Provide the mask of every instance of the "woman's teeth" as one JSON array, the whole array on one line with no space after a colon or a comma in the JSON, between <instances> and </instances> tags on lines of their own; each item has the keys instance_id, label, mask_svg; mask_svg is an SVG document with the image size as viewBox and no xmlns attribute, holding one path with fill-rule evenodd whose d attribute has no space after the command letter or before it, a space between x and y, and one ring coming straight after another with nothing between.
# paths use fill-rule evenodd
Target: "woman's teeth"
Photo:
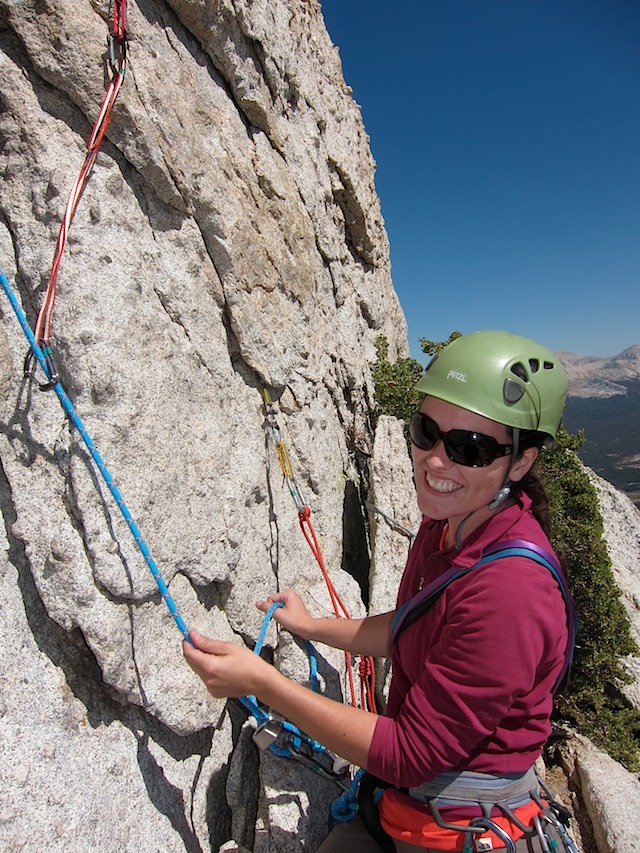
<instances>
[{"instance_id":1,"label":"woman's teeth","mask_svg":"<svg viewBox=\"0 0 640 853\"><path fill-rule=\"evenodd\" d=\"M449 480L440 480L427 473L426 478L428 485L433 489L439 492L448 493L452 492L460 488L459 484L457 484Z\"/></svg>"}]
</instances>

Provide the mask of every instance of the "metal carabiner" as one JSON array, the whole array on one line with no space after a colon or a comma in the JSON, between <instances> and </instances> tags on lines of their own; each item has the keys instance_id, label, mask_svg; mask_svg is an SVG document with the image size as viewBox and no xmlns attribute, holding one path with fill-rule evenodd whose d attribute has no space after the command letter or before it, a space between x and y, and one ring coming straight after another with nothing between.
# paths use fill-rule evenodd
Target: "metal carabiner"
<instances>
[{"instance_id":1,"label":"metal carabiner","mask_svg":"<svg viewBox=\"0 0 640 853\"><path fill-rule=\"evenodd\" d=\"M339 784L346 777L349 765L329 750L325 750L322 752L315 751L307 742L301 741L298 747L292 740L286 745L293 759L312 769L323 777ZM307 747L306 752L303 747L303 743ZM326 764L322 763L324 758Z\"/></svg>"},{"instance_id":2,"label":"metal carabiner","mask_svg":"<svg viewBox=\"0 0 640 853\"><path fill-rule=\"evenodd\" d=\"M534 827L540 842L542 853L551 853L551 850L548 836L543 830L540 816L536 814L533 819Z\"/></svg>"},{"instance_id":3,"label":"metal carabiner","mask_svg":"<svg viewBox=\"0 0 640 853\"><path fill-rule=\"evenodd\" d=\"M267 718L256 730L251 737L258 747L263 751L269 748L272 744L276 742L282 731L284 722L284 718L270 711Z\"/></svg>"},{"instance_id":4,"label":"metal carabiner","mask_svg":"<svg viewBox=\"0 0 640 853\"><path fill-rule=\"evenodd\" d=\"M565 826L560 822L557 823L556 828L561 838L562 843L564 846L567 853L581 853L580 849L574 839L568 832Z\"/></svg>"},{"instance_id":5,"label":"metal carabiner","mask_svg":"<svg viewBox=\"0 0 640 853\"><path fill-rule=\"evenodd\" d=\"M539 779L540 784L544 792L547 797L548 803L546 803L537 795L532 797L541 809L544 819L553 826L560 836L567 853L581 853L580 849L574 839L569 833L570 813L568 809L554 797L553 793L543 781Z\"/></svg>"},{"instance_id":6,"label":"metal carabiner","mask_svg":"<svg viewBox=\"0 0 640 853\"><path fill-rule=\"evenodd\" d=\"M508 833L494 821L492 819L485 817L478 817L469 822L469 828L481 827L494 833L504 843L508 853L516 853L516 844Z\"/></svg>"},{"instance_id":7,"label":"metal carabiner","mask_svg":"<svg viewBox=\"0 0 640 853\"><path fill-rule=\"evenodd\" d=\"M127 47L127 41L126 37L120 37L113 32L108 35L107 41L109 54L109 64L114 77L122 72L125 66Z\"/></svg>"},{"instance_id":8,"label":"metal carabiner","mask_svg":"<svg viewBox=\"0 0 640 853\"><path fill-rule=\"evenodd\" d=\"M580 849L573 838L569 833L567 828L564 823L560 820L552 809L543 809L542 814L543 819L558 833L563 847L566 853L581 853ZM547 836L542 829L542 822L537 818L539 826L534 822L534 827L539 836L541 831L544 833L544 838L547 839ZM543 853L546 853L546 849L552 851L557 846L554 841L548 840L549 847L545 849L543 845ZM543 844L542 837L541 844Z\"/></svg>"},{"instance_id":9,"label":"metal carabiner","mask_svg":"<svg viewBox=\"0 0 640 853\"><path fill-rule=\"evenodd\" d=\"M38 383L39 390L46 391L54 389L60 380L57 368L55 363L51 346L40 340L39 344L45 364L44 370L47 380L45 383ZM35 355L34 351L30 349L25 358L23 370L23 374L26 378L30 377L34 363Z\"/></svg>"}]
</instances>

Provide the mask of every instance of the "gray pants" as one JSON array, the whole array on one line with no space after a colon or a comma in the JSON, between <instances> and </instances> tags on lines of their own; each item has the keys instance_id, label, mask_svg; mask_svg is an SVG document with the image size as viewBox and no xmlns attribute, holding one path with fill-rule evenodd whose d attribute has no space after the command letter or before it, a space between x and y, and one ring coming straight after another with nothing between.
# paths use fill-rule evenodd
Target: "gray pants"
<instances>
[{"instance_id":1,"label":"gray pants","mask_svg":"<svg viewBox=\"0 0 640 853\"><path fill-rule=\"evenodd\" d=\"M316 853L381 853L381 848L369 834L358 816L351 821L338 824L316 851ZM419 847L402 841L394 840L397 853L442 853L435 848ZM542 853L542 848L538 838L528 839L521 839L516 844L516 850L520 853ZM547 827L545 827L550 837L558 841L557 851L563 851L563 845L555 831ZM506 849L497 847L493 850Z\"/></svg>"}]
</instances>

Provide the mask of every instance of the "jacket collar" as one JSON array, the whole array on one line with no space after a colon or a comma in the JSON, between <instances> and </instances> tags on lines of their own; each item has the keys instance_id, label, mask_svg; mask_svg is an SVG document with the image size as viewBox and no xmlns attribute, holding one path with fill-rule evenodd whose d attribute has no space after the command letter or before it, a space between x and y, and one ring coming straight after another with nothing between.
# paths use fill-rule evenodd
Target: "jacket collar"
<instances>
[{"instance_id":1,"label":"jacket collar","mask_svg":"<svg viewBox=\"0 0 640 853\"><path fill-rule=\"evenodd\" d=\"M444 558L453 565L465 568L471 567L480 560L489 546L504 539L514 538L512 531L530 510L532 501L524 491L513 504L493 515L463 539L461 550L452 548L443 552ZM442 525L438 522L431 522L441 529Z\"/></svg>"}]
</instances>

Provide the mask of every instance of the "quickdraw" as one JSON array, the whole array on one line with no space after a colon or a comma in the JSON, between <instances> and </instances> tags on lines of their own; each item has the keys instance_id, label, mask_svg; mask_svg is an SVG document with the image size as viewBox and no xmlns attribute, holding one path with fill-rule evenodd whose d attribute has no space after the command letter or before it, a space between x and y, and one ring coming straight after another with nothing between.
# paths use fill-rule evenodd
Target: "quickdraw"
<instances>
[{"instance_id":1,"label":"quickdraw","mask_svg":"<svg viewBox=\"0 0 640 853\"><path fill-rule=\"evenodd\" d=\"M298 513L299 523L303 534L321 570L336 617L350 619L350 615L328 573L317 537L311 521L311 511L304 499L301 489L293 472L289 457L277 420L277 408L268 390L264 389L263 394L268 426L273 436L284 479L288 487ZM364 655L360 661L359 671L360 679L360 707L375 712L375 673L373 659ZM345 664L348 679L352 705L357 705L352 659L349 653L345 651Z\"/></svg>"},{"instance_id":2,"label":"quickdraw","mask_svg":"<svg viewBox=\"0 0 640 853\"><path fill-rule=\"evenodd\" d=\"M302 732L295 726L271 710L265 711L258 703L256 698L252 695L238 699L256 720L258 727L253 736L254 741L262 751L268 749L276 756L295 760L306 765L325 778L332 780L345 787L349 784L348 774L349 763L335 754L326 747ZM281 602L274 602L265 614L262 627L254 648L256 655L261 653L269 623L276 609L283 606ZM310 665L310 679L312 687L317 693L320 689L317 673L317 667L315 651L311 643L306 642Z\"/></svg>"},{"instance_id":3,"label":"quickdraw","mask_svg":"<svg viewBox=\"0 0 640 853\"><path fill-rule=\"evenodd\" d=\"M39 386L43 390L53 390L59 378L51 343L51 332L53 313L57 292L58 275L71 224L101 145L110 120L113 107L125 77L127 50L127 0L114 0L113 6L111 30L108 37L108 61L111 72L111 78L101 107L87 146L87 150L78 175L69 195L65 211L57 239L56 249L42 306L39 313L34 331L35 339L42 352L46 365L47 382ZM25 360L25 375L30 373L34 353L30 350Z\"/></svg>"}]
</instances>

